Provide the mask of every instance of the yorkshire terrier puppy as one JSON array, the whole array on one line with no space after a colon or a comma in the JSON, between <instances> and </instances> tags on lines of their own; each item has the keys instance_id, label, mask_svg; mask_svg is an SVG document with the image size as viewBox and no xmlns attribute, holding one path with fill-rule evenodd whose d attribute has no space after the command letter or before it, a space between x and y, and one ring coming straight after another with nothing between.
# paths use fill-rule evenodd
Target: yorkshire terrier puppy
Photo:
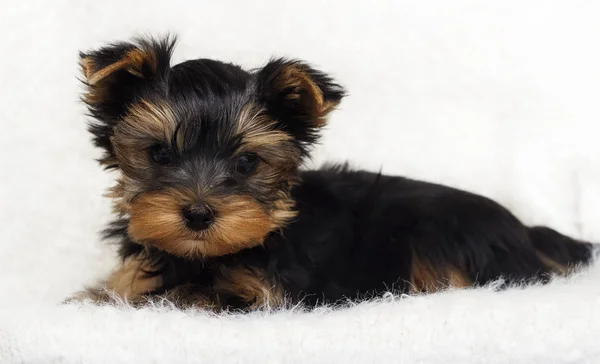
<instances>
[{"instance_id":1,"label":"yorkshire terrier puppy","mask_svg":"<svg viewBox=\"0 0 600 364\"><path fill-rule=\"evenodd\" d=\"M441 185L335 166L307 172L299 169L326 122L326 117L344 97L345 91L326 74L299 60L273 59L260 69L248 71L232 64L208 59L195 59L171 66L170 60L175 41L165 38L113 44L80 55L87 93L82 97L95 121L89 126L96 145L105 151L100 163L106 168L119 171L117 183L110 192L118 219L106 230L106 237L119 239L121 263L99 287L86 290L83 296L101 302L119 297L135 304L156 297L167 297L180 306L196 306L216 310L280 307L286 303L310 306L374 297L390 290L397 293L433 292L448 287L470 287L503 278L506 284L546 280L554 274L566 274L574 267L591 261L591 244L566 237L547 227L527 227L503 207L490 199Z\"/></svg>"}]
</instances>

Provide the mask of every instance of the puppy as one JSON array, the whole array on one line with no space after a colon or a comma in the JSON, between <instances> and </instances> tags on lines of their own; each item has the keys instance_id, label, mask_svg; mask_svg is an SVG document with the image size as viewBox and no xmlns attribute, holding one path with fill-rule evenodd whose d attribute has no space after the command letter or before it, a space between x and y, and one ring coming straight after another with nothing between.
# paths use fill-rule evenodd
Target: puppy
<instances>
[{"instance_id":1,"label":"puppy","mask_svg":"<svg viewBox=\"0 0 600 364\"><path fill-rule=\"evenodd\" d=\"M78 296L101 302L119 297L137 305L157 296L166 297L182 307L195 306L218 311L232 309L248 310L300 303L309 306L369 298L391 290L397 293L433 292L448 287L470 287L503 278L506 283L544 281L554 274L567 274L573 267L591 261L591 244L575 240L546 227L527 227L498 203L475 194L440 185L335 166L311 171L298 170L326 122L326 117L343 98L346 91L326 74L301 61L274 58L261 68L250 72L232 64L208 59L195 59L172 66L170 60L175 42L169 37L162 39L139 39L131 43L117 43L80 55L86 90L83 98L94 120L90 127L95 145L105 150L100 162L107 169L118 170L118 180L110 192L117 218L106 231L106 238L119 239L121 263L103 283Z\"/></svg>"}]
</instances>

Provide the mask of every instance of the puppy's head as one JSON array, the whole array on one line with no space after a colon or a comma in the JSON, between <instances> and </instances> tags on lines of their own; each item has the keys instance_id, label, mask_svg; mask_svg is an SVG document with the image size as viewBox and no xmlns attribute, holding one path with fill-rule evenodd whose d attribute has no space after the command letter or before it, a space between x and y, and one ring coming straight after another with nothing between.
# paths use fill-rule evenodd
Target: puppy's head
<instances>
[{"instance_id":1,"label":"puppy's head","mask_svg":"<svg viewBox=\"0 0 600 364\"><path fill-rule=\"evenodd\" d=\"M249 72L235 65L207 59L198 59L171 66L170 60L175 41L167 38L160 40L149 39L110 45L95 51L81 54L81 64L87 88L83 98L95 120L90 127L96 145L105 150L101 162L107 168L116 169L120 172L118 182L111 192L117 212L129 218L128 234L135 241L182 257L219 256L261 244L268 233L282 226L295 215L289 193L296 179L298 167L315 141L328 113L339 103L345 92L331 78L302 62L283 59L272 60L263 68Z\"/></svg>"}]
</instances>

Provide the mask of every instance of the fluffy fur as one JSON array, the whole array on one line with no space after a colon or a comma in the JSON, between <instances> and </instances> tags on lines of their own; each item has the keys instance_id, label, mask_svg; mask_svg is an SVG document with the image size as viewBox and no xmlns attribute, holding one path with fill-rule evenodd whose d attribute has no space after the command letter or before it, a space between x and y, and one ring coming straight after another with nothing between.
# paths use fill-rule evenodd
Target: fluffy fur
<instances>
[{"instance_id":1,"label":"fluffy fur","mask_svg":"<svg viewBox=\"0 0 600 364\"><path fill-rule=\"evenodd\" d=\"M80 55L87 88L84 98L95 121L91 128L96 145L106 150L100 163L121 173L117 184L111 192L119 219L107 231L107 237L120 239L123 263L103 284L119 296L138 303L154 295L165 295L183 306L191 305L217 309L249 309L301 302L310 306L373 297L390 290L401 293L430 292L449 287L469 287L504 278L507 283L547 280L552 274L568 274L574 266L589 262L591 244L572 239L546 227L526 227L503 207L486 198L444 186L334 166L315 171L298 171L331 111L343 98L345 91L328 76L303 62L276 58L260 69L247 71L233 65L203 58L170 66L174 40L167 38L115 44ZM186 211L204 211L194 218L206 220L205 229L192 229ZM112 296L96 287L82 295L102 302Z\"/></svg>"}]
</instances>

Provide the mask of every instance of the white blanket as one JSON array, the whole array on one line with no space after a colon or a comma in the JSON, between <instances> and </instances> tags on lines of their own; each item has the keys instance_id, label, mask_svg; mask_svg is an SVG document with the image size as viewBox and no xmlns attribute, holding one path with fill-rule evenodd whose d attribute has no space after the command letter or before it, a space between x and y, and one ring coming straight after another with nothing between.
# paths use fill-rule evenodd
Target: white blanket
<instances>
[{"instance_id":1,"label":"white blanket","mask_svg":"<svg viewBox=\"0 0 600 364\"><path fill-rule=\"evenodd\" d=\"M286 311L268 314L257 313L245 316L213 317L197 312L180 312L163 307L138 310L126 308L84 306L44 307L29 305L16 309L0 311L0 357L3 363L21 362L32 363L273 363L526 363L600 363L600 346L598 342L600 323L600 265L583 274L545 286L499 292L483 289L447 292L428 296L386 299L335 311L323 310L307 313Z\"/></svg>"},{"instance_id":2,"label":"white blanket","mask_svg":"<svg viewBox=\"0 0 600 364\"><path fill-rule=\"evenodd\" d=\"M547 286L495 292L480 289L374 302L336 311L260 313L242 317L215 317L160 308L137 310L121 307L59 306L61 299L104 276L115 262L111 248L100 242L97 234L110 218L109 203L101 195L115 177L101 171L93 160L99 153L90 146L79 96L77 51L148 32L156 34L172 31L181 35L174 61L198 57L218 58L251 67L262 65L272 54L302 58L333 74L351 93L334 115L310 167L328 160L353 162L354 166L438 182L478 192L504 203L527 224L545 224L574 237L600 242L600 85L600 2L580 0L543 2L454 0L345 2L277 1L58 1L4 1L0 15L1 47L0 68L0 363L258 363L374 362L381 363L600 363L600 266Z\"/></svg>"}]
</instances>

